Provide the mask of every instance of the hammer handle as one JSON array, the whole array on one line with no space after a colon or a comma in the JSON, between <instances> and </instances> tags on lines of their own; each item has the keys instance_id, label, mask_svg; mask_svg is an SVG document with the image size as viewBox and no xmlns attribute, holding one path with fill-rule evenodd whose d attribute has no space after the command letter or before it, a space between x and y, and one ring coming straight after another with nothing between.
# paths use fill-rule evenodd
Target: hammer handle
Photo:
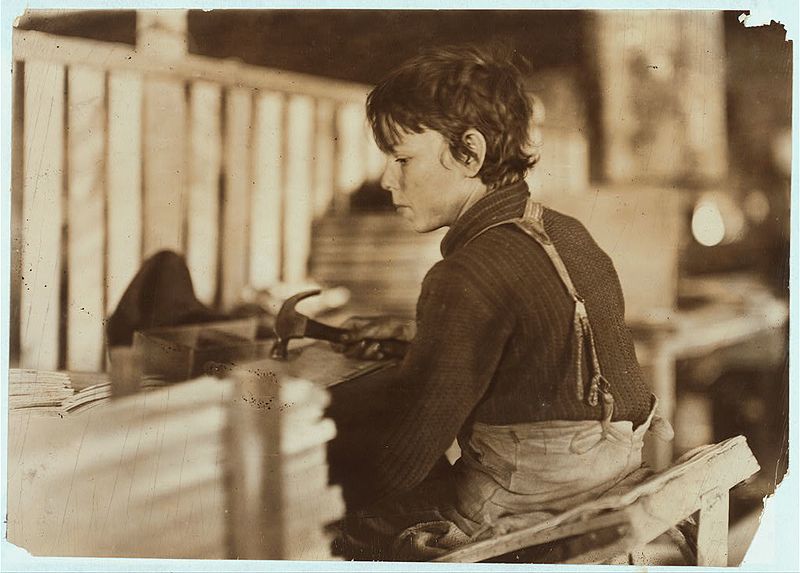
<instances>
[{"instance_id":1,"label":"hammer handle","mask_svg":"<svg viewBox=\"0 0 800 573\"><path fill-rule=\"evenodd\" d=\"M345 343L349 331L345 329L330 326L308 318L305 331L305 336L310 338L332 342L341 344ZM406 353L409 343L405 341L396 339L364 339L366 345L374 343L378 343L380 352L387 358L402 358Z\"/></svg>"},{"instance_id":2,"label":"hammer handle","mask_svg":"<svg viewBox=\"0 0 800 573\"><path fill-rule=\"evenodd\" d=\"M307 321L304 336L307 337L319 340L324 340L335 343L344 343L345 338L349 331L345 329L330 326L308 318Z\"/></svg>"}]
</instances>

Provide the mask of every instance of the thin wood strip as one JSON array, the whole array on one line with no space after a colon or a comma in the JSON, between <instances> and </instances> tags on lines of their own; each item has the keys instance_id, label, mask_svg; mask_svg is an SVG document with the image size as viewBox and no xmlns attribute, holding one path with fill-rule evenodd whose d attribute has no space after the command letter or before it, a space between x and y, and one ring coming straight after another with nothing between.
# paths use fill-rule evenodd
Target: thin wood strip
<instances>
[{"instance_id":1,"label":"thin wood strip","mask_svg":"<svg viewBox=\"0 0 800 573\"><path fill-rule=\"evenodd\" d=\"M199 300L207 304L213 304L217 292L219 209L219 183L222 153L221 116L221 93L218 85L206 82L196 82L191 86L190 107L190 122L191 152L189 156L189 173L190 178L187 219L187 263L192 279L195 293Z\"/></svg>"},{"instance_id":2,"label":"thin wood strip","mask_svg":"<svg viewBox=\"0 0 800 573\"><path fill-rule=\"evenodd\" d=\"M287 113L287 169L284 234L283 278L285 282L296 283L305 280L307 276L311 242L311 225L313 213L311 190L314 104L311 98L303 96L293 96L289 101Z\"/></svg>"},{"instance_id":3,"label":"thin wood strip","mask_svg":"<svg viewBox=\"0 0 800 573\"><path fill-rule=\"evenodd\" d=\"M162 249L169 249L179 252L183 252L186 193L185 182L186 100L184 84L180 81L158 78L146 78L144 82L144 210L144 255L149 256Z\"/></svg>"},{"instance_id":4,"label":"thin wood strip","mask_svg":"<svg viewBox=\"0 0 800 573\"><path fill-rule=\"evenodd\" d=\"M177 60L150 53L143 53L125 44L104 42L58 36L36 31L13 30L13 56L18 60L36 59L64 64L76 64L108 70L137 72L141 74L157 75L194 81L199 80L211 81L228 87L244 87L303 94L340 101L363 102L369 90L369 86L350 82L326 79L310 75L243 64L232 60L223 60L189 54Z\"/></svg>"},{"instance_id":5,"label":"thin wood strip","mask_svg":"<svg viewBox=\"0 0 800 573\"><path fill-rule=\"evenodd\" d=\"M142 250L142 146L141 126L143 89L141 78L136 73L113 71L108 76L108 147L106 168L107 172L107 222L108 232L107 241L106 312L112 313L123 293L140 266Z\"/></svg>"},{"instance_id":6,"label":"thin wood strip","mask_svg":"<svg viewBox=\"0 0 800 573\"><path fill-rule=\"evenodd\" d=\"M104 258L105 252L105 205L104 164L106 123L105 90L105 76L101 71L75 66L68 71L68 200L67 205L68 227L68 257L67 356L67 369L97 371L102 369L104 333L103 329L105 278Z\"/></svg>"},{"instance_id":7,"label":"thin wood strip","mask_svg":"<svg viewBox=\"0 0 800 573\"><path fill-rule=\"evenodd\" d=\"M226 99L226 118L224 148L225 187L223 212L222 257L221 264L222 272L221 299L222 307L228 309L240 300L244 288L248 283L248 256L250 237L251 178L250 171L251 123L252 91L247 89L236 88L228 91Z\"/></svg>"},{"instance_id":8,"label":"thin wood strip","mask_svg":"<svg viewBox=\"0 0 800 573\"><path fill-rule=\"evenodd\" d=\"M282 221L283 200L282 185L284 165L283 156L283 130L284 106L283 97L276 93L264 92L258 94L256 100L253 164L254 180L251 215L250 257L250 282L253 287L259 289L267 288L280 280L282 247Z\"/></svg>"},{"instance_id":9,"label":"thin wood strip","mask_svg":"<svg viewBox=\"0 0 800 573\"><path fill-rule=\"evenodd\" d=\"M65 70L61 65L39 61L28 61L25 65L23 202L20 337L20 366L24 368L53 369L58 368L61 270L64 124L64 92Z\"/></svg>"}]
</instances>

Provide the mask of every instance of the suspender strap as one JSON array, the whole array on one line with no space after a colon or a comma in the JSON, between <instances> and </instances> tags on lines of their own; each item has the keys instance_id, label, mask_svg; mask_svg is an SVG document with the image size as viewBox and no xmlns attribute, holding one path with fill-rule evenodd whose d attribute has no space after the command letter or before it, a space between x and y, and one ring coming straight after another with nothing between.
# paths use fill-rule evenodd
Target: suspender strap
<instances>
[{"instance_id":1,"label":"suspender strap","mask_svg":"<svg viewBox=\"0 0 800 573\"><path fill-rule=\"evenodd\" d=\"M580 401L586 400L589 405L597 406L600 391L604 394L604 401L610 399L610 384L602 374L593 333L584 300L577 292L566 267L545 229L543 219L543 206L529 197L522 217L496 223L482 230L479 234L472 237L470 241L492 228L510 223L514 224L539 244L550 260L567 292L574 302L574 348L576 367L576 394ZM590 361L589 367L591 378L587 395L584 388L582 359L585 351Z\"/></svg>"}]
</instances>

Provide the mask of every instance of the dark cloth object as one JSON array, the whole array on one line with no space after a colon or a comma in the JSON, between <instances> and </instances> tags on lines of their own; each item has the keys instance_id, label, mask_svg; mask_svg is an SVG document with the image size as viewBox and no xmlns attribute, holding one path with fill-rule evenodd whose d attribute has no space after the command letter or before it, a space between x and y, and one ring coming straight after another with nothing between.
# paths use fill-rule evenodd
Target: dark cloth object
<instances>
[{"instance_id":1,"label":"dark cloth object","mask_svg":"<svg viewBox=\"0 0 800 573\"><path fill-rule=\"evenodd\" d=\"M357 454L364 473L372 478L359 485L362 498L375 500L402 494L421 482L460 432L469 428L469 420L498 425L554 420L600 420L601 410L578 401L574 391L576 374L572 358L574 305L544 250L514 225L502 225L476 236L493 223L522 215L528 196L527 184L521 183L492 192L479 201L452 226L442 242L443 259L425 277L417 309L417 334L391 387L393 413L369 432L370 445L362 443ZM615 405L614 420L631 420L636 427L647 418L651 396L644 383L624 317L624 302L619 280L610 258L601 250L578 220L545 208L544 225L567 268L578 291L584 298L595 335L602 371L611 384Z\"/></svg>"},{"instance_id":2,"label":"dark cloth object","mask_svg":"<svg viewBox=\"0 0 800 573\"><path fill-rule=\"evenodd\" d=\"M183 257L171 251L159 251L144 262L124 293L114 312L107 320L106 329L108 346L132 345L134 331L165 326L175 326L223 320L225 316L214 311L198 301L195 295L189 270Z\"/></svg>"},{"instance_id":3,"label":"dark cloth object","mask_svg":"<svg viewBox=\"0 0 800 573\"><path fill-rule=\"evenodd\" d=\"M400 532L416 524L430 522L444 522L455 504L454 491L450 464L443 456L437 462L425 480L401 495L385 499L373 505L350 513L336 524L333 545L334 553L347 560L368 561L391 561L400 558L393 546Z\"/></svg>"}]
</instances>

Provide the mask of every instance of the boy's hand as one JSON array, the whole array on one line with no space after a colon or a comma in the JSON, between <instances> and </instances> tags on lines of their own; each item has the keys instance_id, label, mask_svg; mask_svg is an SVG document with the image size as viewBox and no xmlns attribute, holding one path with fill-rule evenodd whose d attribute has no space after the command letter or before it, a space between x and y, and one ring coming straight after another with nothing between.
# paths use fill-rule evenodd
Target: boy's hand
<instances>
[{"instance_id":1,"label":"boy's hand","mask_svg":"<svg viewBox=\"0 0 800 573\"><path fill-rule=\"evenodd\" d=\"M342 345L332 345L335 350L353 358L373 360L380 360L386 357L381 350L380 340L397 340L405 342L410 342L416 334L416 323L412 320L389 316L379 316L377 317L351 317L340 326L350 331L347 342Z\"/></svg>"}]
</instances>

